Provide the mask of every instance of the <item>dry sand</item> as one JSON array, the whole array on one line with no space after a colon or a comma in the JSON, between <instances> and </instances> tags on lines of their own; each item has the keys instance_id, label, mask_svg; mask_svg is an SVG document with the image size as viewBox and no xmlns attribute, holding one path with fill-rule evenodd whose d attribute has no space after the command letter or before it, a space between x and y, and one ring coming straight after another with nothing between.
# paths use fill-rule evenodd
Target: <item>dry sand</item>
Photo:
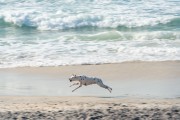
<instances>
[{"instance_id":1,"label":"dry sand","mask_svg":"<svg viewBox=\"0 0 180 120\"><path fill-rule=\"evenodd\" d=\"M152 119L157 120L180 120L180 99L154 99L132 98L121 98L119 99L115 98L81 97L27 97L13 96L9 97L5 96L0 96L0 120L7 120L11 119L16 120L16 119L21 120L31 119L36 120L63 120L61 119L77 120L81 119L84 120L89 119L93 120L95 119L99 119L112 120L110 119L119 120L140 120L140 119L144 120L148 120Z\"/></svg>"}]
</instances>

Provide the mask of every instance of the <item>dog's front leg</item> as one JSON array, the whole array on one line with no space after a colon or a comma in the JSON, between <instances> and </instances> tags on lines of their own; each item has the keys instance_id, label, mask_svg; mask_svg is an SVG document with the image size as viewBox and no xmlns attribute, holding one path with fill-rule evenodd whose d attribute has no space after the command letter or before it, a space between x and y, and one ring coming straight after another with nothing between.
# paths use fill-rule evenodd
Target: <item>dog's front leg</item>
<instances>
[{"instance_id":1,"label":"dog's front leg","mask_svg":"<svg viewBox=\"0 0 180 120\"><path fill-rule=\"evenodd\" d=\"M69 86L70 87L76 85L80 84L79 83L75 83Z\"/></svg>"},{"instance_id":2,"label":"dog's front leg","mask_svg":"<svg viewBox=\"0 0 180 120\"><path fill-rule=\"evenodd\" d=\"M82 86L82 83L80 83L80 86L76 88L71 92L73 92Z\"/></svg>"}]
</instances>

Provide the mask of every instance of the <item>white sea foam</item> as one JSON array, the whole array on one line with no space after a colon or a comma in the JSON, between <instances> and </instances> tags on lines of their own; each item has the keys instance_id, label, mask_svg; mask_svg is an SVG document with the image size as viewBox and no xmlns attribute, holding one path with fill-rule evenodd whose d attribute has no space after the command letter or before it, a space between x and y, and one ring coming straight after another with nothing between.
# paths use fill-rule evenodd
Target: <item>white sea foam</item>
<instances>
[{"instance_id":1,"label":"white sea foam","mask_svg":"<svg viewBox=\"0 0 180 120\"><path fill-rule=\"evenodd\" d=\"M79 0L75 0L54 2L43 1L39 2L36 1L28 2L23 1L22 3L15 0L9 3L0 5L0 17L6 22L12 23L18 26L22 26L22 25L35 27L40 30L59 30L73 28L84 27L89 26L104 27L108 27L115 28L119 26L123 26L131 28L132 27L148 26L152 26L156 25L160 23L165 24L173 19L177 18L178 11L180 11L178 4L179 2L176 4L170 1L162 1L164 0L147 2L148 1L130 1L132 2L124 1L112 1L114 0L106 1L86 1L80 2Z\"/></svg>"},{"instance_id":2,"label":"white sea foam","mask_svg":"<svg viewBox=\"0 0 180 120\"><path fill-rule=\"evenodd\" d=\"M139 60L144 61L155 61L180 60L180 29L179 25L180 17L180 4L179 0L153 0L147 1L133 0L129 1L125 0L85 0L87 1L79 0L54 1L44 0L33 0L29 1L19 0L4 1L0 0L0 7L0 68L5 67L41 66L56 66L63 65L86 64L90 64L113 63L129 61L135 61Z\"/></svg>"},{"instance_id":3,"label":"white sea foam","mask_svg":"<svg viewBox=\"0 0 180 120\"><path fill-rule=\"evenodd\" d=\"M180 46L179 38L176 40L165 39L159 40L157 36L162 37L160 33L150 33L150 36L154 35L155 39L148 40L148 34L144 32L144 37L142 37L142 33L133 33L130 38L133 36L135 38L130 41L125 39L121 40L121 36L117 39L116 37L114 42L112 39L108 40L100 40L96 39L92 40L88 40L89 38L88 37L93 37L98 38L101 34L104 35L109 34L104 32L92 35L87 35L88 39L83 39L77 35L72 35L73 39L68 40L70 36L66 35L60 37L55 39L37 40L32 41L28 43L23 41L10 40L0 39L0 61L1 59L0 67L12 67L35 66L55 66L64 65L87 64L94 64L109 63L113 63L129 61L135 61L139 60L144 61L155 61L176 60L180 60L180 51L179 44ZM115 32L116 34L120 34L119 32ZM85 36L84 34L80 36Z\"/></svg>"}]
</instances>

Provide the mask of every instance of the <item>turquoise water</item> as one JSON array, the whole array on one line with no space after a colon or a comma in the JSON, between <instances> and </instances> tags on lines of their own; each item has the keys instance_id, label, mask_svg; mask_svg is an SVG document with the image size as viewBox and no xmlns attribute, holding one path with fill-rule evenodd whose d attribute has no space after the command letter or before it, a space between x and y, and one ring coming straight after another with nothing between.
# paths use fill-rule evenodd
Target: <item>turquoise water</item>
<instances>
[{"instance_id":1,"label":"turquoise water","mask_svg":"<svg viewBox=\"0 0 180 120\"><path fill-rule=\"evenodd\" d=\"M81 64L92 64L117 63L127 61L157 61L180 60L180 0L151 0L147 1L137 0L88 0L85 1L81 0L72 0L60 1L50 0L52 1L44 0L33 0L29 1L21 0L0 0L0 68L12 67L35 66L35 67L42 66L55 66Z\"/></svg>"}]
</instances>

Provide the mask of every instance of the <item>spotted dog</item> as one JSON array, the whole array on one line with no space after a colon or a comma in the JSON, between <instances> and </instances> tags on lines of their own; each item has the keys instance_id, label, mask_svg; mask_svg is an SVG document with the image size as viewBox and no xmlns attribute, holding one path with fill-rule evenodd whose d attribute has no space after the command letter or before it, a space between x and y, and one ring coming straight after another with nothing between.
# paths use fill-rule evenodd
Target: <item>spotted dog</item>
<instances>
[{"instance_id":1,"label":"spotted dog","mask_svg":"<svg viewBox=\"0 0 180 120\"><path fill-rule=\"evenodd\" d=\"M76 85L80 85L71 92L73 92L79 88L83 86L82 85L88 86L86 85L96 84L100 86L101 87L107 89L110 93L112 90L113 89L108 86L103 84L102 80L99 78L92 77L88 77L83 75L84 76L73 75L69 78L70 82L76 81L78 81L70 86L70 87Z\"/></svg>"}]
</instances>

